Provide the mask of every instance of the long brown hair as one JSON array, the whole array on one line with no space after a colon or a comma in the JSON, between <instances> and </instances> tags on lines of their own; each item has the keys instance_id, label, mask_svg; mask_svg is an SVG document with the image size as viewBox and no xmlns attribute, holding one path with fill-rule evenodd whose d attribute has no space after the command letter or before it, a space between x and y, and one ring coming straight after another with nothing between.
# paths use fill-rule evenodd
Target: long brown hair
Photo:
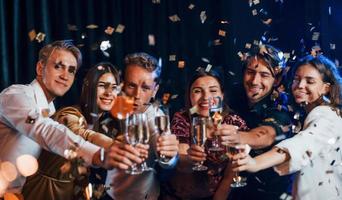
<instances>
[{"instance_id":1,"label":"long brown hair","mask_svg":"<svg viewBox=\"0 0 342 200\"><path fill-rule=\"evenodd\" d=\"M119 85L120 83L119 73L118 71L111 63L107 62L103 62L97 64L91 68L90 69L87 73L83 81L82 90L80 100L80 106L82 113L85 117L88 123L92 123L93 119L92 115L96 115L97 116L99 112L96 100L97 98L97 87L98 81L102 75L108 73L112 73L114 77L117 84Z\"/></svg>"}]
</instances>

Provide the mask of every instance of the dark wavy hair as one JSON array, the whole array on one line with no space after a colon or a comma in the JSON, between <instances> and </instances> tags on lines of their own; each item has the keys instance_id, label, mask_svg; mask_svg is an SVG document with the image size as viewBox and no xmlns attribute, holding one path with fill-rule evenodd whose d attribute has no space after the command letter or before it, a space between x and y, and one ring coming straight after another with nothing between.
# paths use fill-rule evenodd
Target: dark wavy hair
<instances>
[{"instance_id":1,"label":"dark wavy hair","mask_svg":"<svg viewBox=\"0 0 342 200\"><path fill-rule=\"evenodd\" d=\"M255 47L250 51L246 53L246 56L243 61L243 71L252 63L254 59L260 59L266 62L267 66L266 66L271 72L273 77L276 79L277 83L280 83L282 78L283 78L286 65L286 61L282 52L278 49L270 45L264 44L265 45L260 45Z\"/></svg>"},{"instance_id":2,"label":"dark wavy hair","mask_svg":"<svg viewBox=\"0 0 342 200\"><path fill-rule=\"evenodd\" d=\"M96 100L97 100L97 85L99 80L102 75L108 73L112 73L114 77L117 84L119 85L120 83L120 79L118 70L110 63L108 62L101 62L90 68L85 77L83 81L82 90L80 100L80 108L82 112L82 113L85 117L87 122L91 123L93 119L92 114L92 113L96 115L98 114L98 108Z\"/></svg>"},{"instance_id":3,"label":"dark wavy hair","mask_svg":"<svg viewBox=\"0 0 342 200\"><path fill-rule=\"evenodd\" d=\"M305 65L309 65L315 68L320 74L322 78L323 82L331 84L330 85L330 92L326 95L330 100L330 105L335 108L342 109L342 79L335 64L330 60L326 57L322 55L315 56L309 55L308 55L304 57L298 60L298 61L294 67L289 73L291 74L291 81L289 87L291 86L293 81L295 72L296 72L299 67Z\"/></svg>"}]
</instances>

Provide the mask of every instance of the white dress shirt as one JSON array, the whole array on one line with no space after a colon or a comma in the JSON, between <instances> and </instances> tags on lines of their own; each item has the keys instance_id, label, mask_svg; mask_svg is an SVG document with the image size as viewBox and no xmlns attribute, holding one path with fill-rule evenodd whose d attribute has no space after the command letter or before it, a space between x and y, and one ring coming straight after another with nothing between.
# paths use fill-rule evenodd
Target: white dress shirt
<instances>
[{"instance_id":1,"label":"white dress shirt","mask_svg":"<svg viewBox=\"0 0 342 200\"><path fill-rule=\"evenodd\" d=\"M49 118L55 111L53 102L49 103L38 81L34 80L31 84L25 85L13 85L1 92L0 97L0 162L8 161L15 165L18 157L24 154L29 154L38 158L42 147L59 155L64 156L64 151L77 144L79 147L77 152L78 156L83 158L88 165L91 164L94 153L100 149L97 146L85 141L80 137L74 134L66 127ZM20 193L26 178L18 174L17 178L11 182L7 190L11 192Z\"/></svg>"},{"instance_id":2,"label":"white dress shirt","mask_svg":"<svg viewBox=\"0 0 342 200\"><path fill-rule=\"evenodd\" d=\"M291 138L287 139L276 145L280 148L287 149L291 157L289 161L280 165L275 167L275 170L281 175L296 172L298 171L294 188L295 200L342 200L342 117L337 115L337 114L330 106L318 106L311 111L305 120L303 131Z\"/></svg>"}]
</instances>

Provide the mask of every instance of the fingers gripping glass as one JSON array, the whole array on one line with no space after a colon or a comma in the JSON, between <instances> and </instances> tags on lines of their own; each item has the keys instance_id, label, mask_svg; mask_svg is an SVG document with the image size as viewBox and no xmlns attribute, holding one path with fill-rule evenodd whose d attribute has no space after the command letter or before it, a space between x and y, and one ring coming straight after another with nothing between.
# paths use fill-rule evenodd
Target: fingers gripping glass
<instances>
[{"instance_id":1,"label":"fingers gripping glass","mask_svg":"<svg viewBox=\"0 0 342 200\"><path fill-rule=\"evenodd\" d=\"M233 178L233 182L230 186L234 188L243 187L247 185L247 178L245 177L240 176L238 170L235 174ZM242 152L245 151L245 148L242 148L241 145L236 145L234 146L228 146L227 148L227 152L232 155L232 156Z\"/></svg>"},{"instance_id":2,"label":"fingers gripping glass","mask_svg":"<svg viewBox=\"0 0 342 200\"><path fill-rule=\"evenodd\" d=\"M134 148L137 144L142 143L143 143L144 137L144 129L145 129L144 125L143 116L140 114L135 114L125 120L124 122L127 124L127 131L125 132L125 136L127 143L132 145ZM133 164L130 169L126 170L126 173L133 175L137 174L141 174L143 171L143 169L142 168L137 166L137 164Z\"/></svg>"},{"instance_id":3,"label":"fingers gripping glass","mask_svg":"<svg viewBox=\"0 0 342 200\"><path fill-rule=\"evenodd\" d=\"M192 135L193 143L199 146L204 147L205 141L206 143L207 133L207 127L208 119L204 117L194 117L192 120L192 132L191 130ZM203 161L195 163L195 165L192 169L195 171L204 171L208 169L208 167L203 165Z\"/></svg>"},{"instance_id":4,"label":"fingers gripping glass","mask_svg":"<svg viewBox=\"0 0 342 200\"><path fill-rule=\"evenodd\" d=\"M209 116L212 120L215 131L219 127L222 121L222 116L221 114L223 110L223 105L222 98L218 96L216 97L210 97L209 100ZM212 141L212 146L208 149L211 151L223 151L223 146L222 148L219 142L219 139L217 135L214 135Z\"/></svg>"}]
</instances>

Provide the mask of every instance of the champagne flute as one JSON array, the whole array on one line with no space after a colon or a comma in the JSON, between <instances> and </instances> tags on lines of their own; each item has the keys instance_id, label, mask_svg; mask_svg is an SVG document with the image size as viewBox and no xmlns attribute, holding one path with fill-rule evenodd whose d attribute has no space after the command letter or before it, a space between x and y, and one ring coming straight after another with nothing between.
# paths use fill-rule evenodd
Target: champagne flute
<instances>
[{"instance_id":1,"label":"champagne flute","mask_svg":"<svg viewBox=\"0 0 342 200\"><path fill-rule=\"evenodd\" d=\"M150 130L148 121L147 116L145 113L140 113L135 115L139 115L141 119L140 123L142 124L143 134L142 132L143 136L142 143L145 144L149 144L150 138ZM145 171L153 171L154 169L150 167L148 167L146 161L144 161L141 165L142 170Z\"/></svg>"},{"instance_id":2,"label":"champagne flute","mask_svg":"<svg viewBox=\"0 0 342 200\"><path fill-rule=\"evenodd\" d=\"M238 171L236 171L234 176L233 178L233 182L230 186L234 188L243 187L247 185L247 181L246 183L247 178L245 177L240 176ZM234 155L239 154L237 153L242 153L244 150L245 149L240 147L242 146L236 145L234 146L227 146L227 152L233 156Z\"/></svg>"},{"instance_id":3,"label":"champagne flute","mask_svg":"<svg viewBox=\"0 0 342 200\"><path fill-rule=\"evenodd\" d=\"M166 135L170 134L170 124L169 115L165 114L165 115L156 116L155 119L155 124L159 134L162 136L162 135ZM156 161L163 163L168 163L170 159L171 158L164 156L166 155L160 154L159 157L160 158Z\"/></svg>"},{"instance_id":4,"label":"champagne flute","mask_svg":"<svg viewBox=\"0 0 342 200\"><path fill-rule=\"evenodd\" d=\"M214 128L217 129L220 125L222 121L222 116L221 114L223 109L223 105L221 97L217 96L215 97L210 97L209 100L209 116L212 120ZM210 148L208 149L211 151L223 151L224 149L220 146L219 139L217 135L214 135L212 140L212 144Z\"/></svg>"},{"instance_id":5,"label":"champagne flute","mask_svg":"<svg viewBox=\"0 0 342 200\"><path fill-rule=\"evenodd\" d=\"M127 143L135 147L137 144L142 143L143 139L143 127L141 121L140 123L141 117L141 116L135 114L128 118L130 119L123 122L128 123L127 128L127 132L125 132L125 136ZM131 169L126 170L126 173L133 175L140 174L143 172L142 168L139 168L135 162L131 167Z\"/></svg>"},{"instance_id":6,"label":"champagne flute","mask_svg":"<svg viewBox=\"0 0 342 200\"><path fill-rule=\"evenodd\" d=\"M206 143L207 131L207 127L206 127L208 118L203 117L194 117L192 121L192 135L193 143L199 146L204 147L205 141ZM196 163L194 164L196 165L191 168L195 171L204 171L208 169L208 167L203 165L203 161Z\"/></svg>"}]
</instances>

